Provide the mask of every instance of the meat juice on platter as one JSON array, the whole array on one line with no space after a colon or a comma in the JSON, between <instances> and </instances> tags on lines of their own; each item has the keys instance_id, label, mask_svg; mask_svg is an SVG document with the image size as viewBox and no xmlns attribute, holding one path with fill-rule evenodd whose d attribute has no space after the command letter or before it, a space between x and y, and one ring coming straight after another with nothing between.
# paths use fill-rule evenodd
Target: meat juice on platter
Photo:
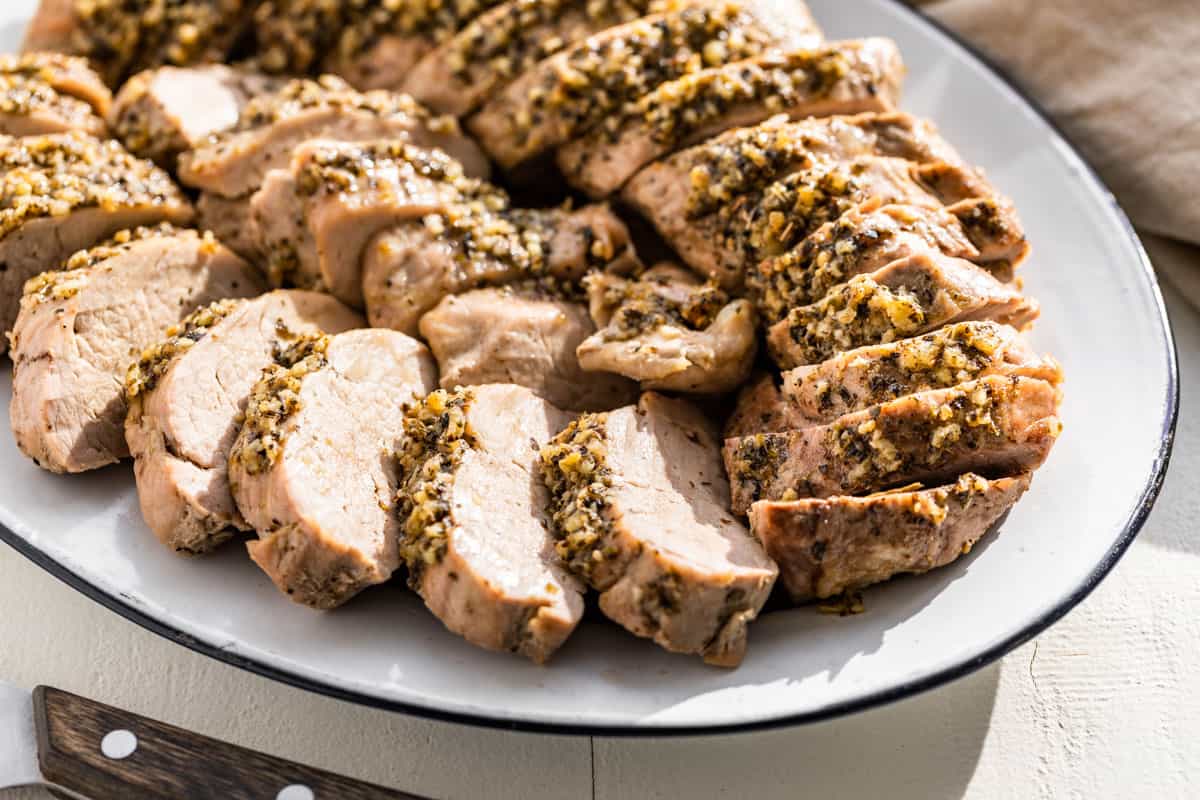
<instances>
[{"instance_id":1,"label":"meat juice on platter","mask_svg":"<svg viewBox=\"0 0 1200 800\"><path fill-rule=\"evenodd\" d=\"M331 610L385 582L405 580L448 630L476 645L546 663L576 630L588 603L633 635L722 667L738 666L767 598L861 610L857 592L898 575L941 568L972 548L1025 492L1060 434L1061 367L1024 341L1040 307L1022 292L1019 268L1031 250L1014 205L926 121L902 112L904 56L888 38L827 40L799 1L783 19L771 3L674 0L355 4L208 1L174 3L42 0L21 55L0 59L6 102L0 116L2 316L15 369L11 422L19 449L50 472L79 473L132 457L143 515L155 538L185 558L241 546L287 599ZM529 207L509 185L569 195L559 206Z\"/></svg>"}]
</instances>

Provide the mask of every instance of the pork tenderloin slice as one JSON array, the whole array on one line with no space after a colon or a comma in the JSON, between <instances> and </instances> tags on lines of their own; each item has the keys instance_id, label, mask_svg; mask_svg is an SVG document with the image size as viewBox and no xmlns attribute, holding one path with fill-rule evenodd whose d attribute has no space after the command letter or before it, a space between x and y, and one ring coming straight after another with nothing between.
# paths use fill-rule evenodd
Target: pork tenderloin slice
<instances>
[{"instance_id":1,"label":"pork tenderloin slice","mask_svg":"<svg viewBox=\"0 0 1200 800\"><path fill-rule=\"evenodd\" d=\"M461 117L473 111L489 97L537 63L587 37L613 26L628 23L639 17L679 7L698 4L698 0L619 0L615 2L579 2L575 0L508 0L480 14L452 36L439 43L409 70L401 85L401 89L437 112Z\"/></svg>"},{"instance_id":2,"label":"pork tenderloin slice","mask_svg":"<svg viewBox=\"0 0 1200 800\"><path fill-rule=\"evenodd\" d=\"M242 110L253 97L280 90L284 80L246 69L217 63L192 67L161 67L141 72L129 79L116 95L108 120L114 133L126 147L140 157L149 158L165 168L174 169L179 154L203 145L210 135L230 129L237 124Z\"/></svg>"},{"instance_id":3,"label":"pork tenderloin slice","mask_svg":"<svg viewBox=\"0 0 1200 800\"><path fill-rule=\"evenodd\" d=\"M991 320L1020 328L1030 325L1040 313L1038 304L971 263L929 251L899 260L873 273L857 276L832 290L818 302L792 309L784 319L768 328L767 343L771 357L784 369L819 363L840 352L924 334L947 324L977 320Z\"/></svg>"},{"instance_id":4,"label":"pork tenderloin slice","mask_svg":"<svg viewBox=\"0 0 1200 800\"><path fill-rule=\"evenodd\" d=\"M725 439L738 438L760 433L785 431L800 427L793 406L785 400L777 376L769 373L761 373L751 378L739 391L733 410L726 422L723 433Z\"/></svg>"},{"instance_id":5,"label":"pork tenderloin slice","mask_svg":"<svg viewBox=\"0 0 1200 800\"><path fill-rule=\"evenodd\" d=\"M919 337L860 348L841 353L820 364L800 367L784 373L781 400L788 409L791 427L800 428L832 422L841 416L918 392L952 387L958 384L990 375L1035 377L1058 387L1062 380L1061 366L1051 357L1037 355L1015 328L990 321L955 323Z\"/></svg>"},{"instance_id":6,"label":"pork tenderloin slice","mask_svg":"<svg viewBox=\"0 0 1200 800\"><path fill-rule=\"evenodd\" d=\"M914 178L912 163L899 159L867 156L843 162L821 160L763 188L761 192L742 196L712 213L688 219L659 226L661 205L652 221L686 264L702 275L716 280L724 289L738 290L743 286L747 271L765 258L786 252L813 232L865 202L901 203L936 208L941 203Z\"/></svg>"},{"instance_id":7,"label":"pork tenderloin slice","mask_svg":"<svg viewBox=\"0 0 1200 800\"><path fill-rule=\"evenodd\" d=\"M731 3L712 3L647 17L602 31L533 66L495 95L468 122L468 127L493 159L506 169L513 169L601 124L607 117L660 84L699 69L748 58L766 51L776 40L768 31L772 30L747 9Z\"/></svg>"},{"instance_id":8,"label":"pork tenderloin slice","mask_svg":"<svg viewBox=\"0 0 1200 800\"><path fill-rule=\"evenodd\" d=\"M0 263L6 267L0 271L0 332L10 331L17 316L25 281L65 262L73 253L93 246L120 231L165 222L186 225L193 216L191 206L167 174L146 161L136 159L115 142L98 140L79 132L16 139L0 136ZM0 338L0 355L7 350L8 340Z\"/></svg>"},{"instance_id":9,"label":"pork tenderloin slice","mask_svg":"<svg viewBox=\"0 0 1200 800\"><path fill-rule=\"evenodd\" d=\"M465 176L461 164L440 151L426 150L396 139L356 143L313 140L296 147L289 169L273 170L250 202L251 228L259 238L258 247L266 256L268 273L275 285L291 284L306 288L322 288L356 309L364 306L362 264L368 242L377 234L406 221L417 220L455 204L474 203L492 212L508 207L508 197L493 185Z\"/></svg>"},{"instance_id":10,"label":"pork tenderloin slice","mask_svg":"<svg viewBox=\"0 0 1200 800\"><path fill-rule=\"evenodd\" d=\"M0 135L17 136L30 136L77 131L99 137L106 136L107 128L104 119L97 115L91 105L74 97L61 94L45 81L22 74L0 73Z\"/></svg>"},{"instance_id":11,"label":"pork tenderloin slice","mask_svg":"<svg viewBox=\"0 0 1200 800\"><path fill-rule=\"evenodd\" d=\"M930 250L976 263L1003 282L1011 279L1015 265L1024 259L1028 246L1019 223L995 198L986 198L946 209L906 205L878 206L877 202L851 209L836 220L823 225L794 248L780 256L763 259L751 272L747 282L758 310L772 324L784 318L791 309L817 302L836 286L858 275L873 272L901 259ZM994 235L985 232L983 222L968 230L953 211L956 207L965 215L995 213Z\"/></svg>"},{"instance_id":12,"label":"pork tenderloin slice","mask_svg":"<svg viewBox=\"0 0 1200 800\"><path fill-rule=\"evenodd\" d=\"M363 266L363 290L368 317L373 326L392 328L416 336L420 317L446 297L479 287L539 279L553 286L576 286L588 270L628 272L640 267L627 227L606 205L591 205L576 209L510 209L494 213L469 205L452 207L445 212L381 233L368 245Z\"/></svg>"},{"instance_id":13,"label":"pork tenderloin slice","mask_svg":"<svg viewBox=\"0 0 1200 800\"><path fill-rule=\"evenodd\" d=\"M254 60L258 67L267 72L277 74L300 75L311 73L335 45L346 21L346 13L350 4L347 0L258 0L254 13Z\"/></svg>"},{"instance_id":14,"label":"pork tenderloin slice","mask_svg":"<svg viewBox=\"0 0 1200 800\"><path fill-rule=\"evenodd\" d=\"M599 329L578 345L576 352L581 368L594 373L615 373L639 381L643 389L713 394L732 391L744 382L752 369L757 349L757 316L750 301L732 298L711 283L704 283L690 271L666 262L648 270L636 280L605 273L595 273L586 279L591 318Z\"/></svg>"},{"instance_id":15,"label":"pork tenderloin slice","mask_svg":"<svg viewBox=\"0 0 1200 800\"><path fill-rule=\"evenodd\" d=\"M969 472L950 485L856 497L756 502L750 509L750 527L780 568L780 581L794 602L800 603L858 590L904 573L922 573L946 565L967 553L1023 495L1031 481L1031 473L991 480Z\"/></svg>"},{"instance_id":16,"label":"pork tenderloin slice","mask_svg":"<svg viewBox=\"0 0 1200 800\"><path fill-rule=\"evenodd\" d=\"M40 52L34 51L0 56L0 74L8 76L21 76L40 81L48 85L60 95L74 98L87 104L96 115L102 118L106 117L113 101L112 92L91 66L86 59L58 52L44 51Z\"/></svg>"},{"instance_id":17,"label":"pork tenderloin slice","mask_svg":"<svg viewBox=\"0 0 1200 800\"><path fill-rule=\"evenodd\" d=\"M299 337L344 331L365 326L360 316L327 295L297 290L278 290L247 301L223 301L195 312L168 332L168 337L146 351L127 377L125 395L131 399L124 432L135 461L135 473L143 518L160 541L178 553L194 555L210 552L240 530L250 529L237 508L229 486L227 463L250 392L263 369L273 364L273 356Z\"/></svg>"},{"instance_id":18,"label":"pork tenderloin slice","mask_svg":"<svg viewBox=\"0 0 1200 800\"><path fill-rule=\"evenodd\" d=\"M1043 463L1061 430L1058 388L1036 378L992 375L948 389L938 389L909 396L845 416L828 425L728 439L723 453L731 484L734 512L744 515L755 501L862 494L916 482L935 484L971 470L988 476L1017 474L1035 469Z\"/></svg>"},{"instance_id":19,"label":"pork tenderloin slice","mask_svg":"<svg viewBox=\"0 0 1200 800\"><path fill-rule=\"evenodd\" d=\"M239 511L261 538L248 544L249 555L293 601L324 610L341 605L366 587L387 581L400 563L398 520L392 508L399 476L393 455L403 436L401 406L416 395L425 395L435 387L437 371L426 349L414 339L393 331L365 329L301 340L264 371L247 404L245 422L229 456L229 480Z\"/></svg>"},{"instance_id":20,"label":"pork tenderloin slice","mask_svg":"<svg viewBox=\"0 0 1200 800\"><path fill-rule=\"evenodd\" d=\"M42 0L27 29L23 45L23 51L53 51L87 57L109 86L117 87L130 73L165 64L183 65L223 60L248 20L251 0L192 0L188 2L149 3L130 3L123 0L96 0L92 3L73 0Z\"/></svg>"},{"instance_id":21,"label":"pork tenderloin slice","mask_svg":"<svg viewBox=\"0 0 1200 800\"><path fill-rule=\"evenodd\" d=\"M355 142L388 139L404 139L414 146L439 148L463 163L465 171L474 176L486 176L490 167L476 145L462 134L455 119L434 116L406 95L380 91L359 94L337 78L325 76L317 80L293 80L275 93L256 97L244 106L236 125L211 137L203 144L179 158L179 178L189 186L229 198L243 197L257 189L271 170L287 167L297 146L309 140L319 139Z\"/></svg>"},{"instance_id":22,"label":"pork tenderloin slice","mask_svg":"<svg viewBox=\"0 0 1200 800\"><path fill-rule=\"evenodd\" d=\"M757 124L783 112L792 119L891 111L898 103L904 68L897 46L889 39L875 39L835 42L784 53L773 52L756 58L708 69L660 85L610 122L558 149L557 162L570 185L594 197L604 197L618 191L640 168L674 151L705 140L728 129Z\"/></svg>"},{"instance_id":23,"label":"pork tenderloin slice","mask_svg":"<svg viewBox=\"0 0 1200 800\"><path fill-rule=\"evenodd\" d=\"M637 635L650 638L669 651L702 655L711 664L736 667L744 655L748 623L754 619L771 591L778 570L755 539L728 511L729 497L721 468L716 430L699 410L686 402L646 392L637 404L604 414L586 414L566 428L540 453L544 477L552 494L551 509L558 550L568 567L599 592L602 613Z\"/></svg>"},{"instance_id":24,"label":"pork tenderloin slice","mask_svg":"<svg viewBox=\"0 0 1200 800\"><path fill-rule=\"evenodd\" d=\"M548 495L538 468L538 449L570 421L570 416L523 387L503 383L449 391L441 390L405 409L405 447L400 456L403 483L397 500L402 528L402 553L409 570L409 582L448 629L483 648L516 653L543 664L572 633L584 613L583 586L560 562L549 530Z\"/></svg>"},{"instance_id":25,"label":"pork tenderloin slice","mask_svg":"<svg viewBox=\"0 0 1200 800\"><path fill-rule=\"evenodd\" d=\"M899 112L820 118L792 121L783 113L755 126L732 130L658 161L637 173L626 185L621 196L644 213L661 231L669 231L672 221L701 218L746 195L756 195L772 183L800 169L811 167L816 159L848 160L868 155L899 158L919 163L939 162L961 163L959 155L938 133L932 123Z\"/></svg>"},{"instance_id":26,"label":"pork tenderloin slice","mask_svg":"<svg viewBox=\"0 0 1200 800\"><path fill-rule=\"evenodd\" d=\"M396 89L402 86L413 67L440 43L445 41L476 17L505 0L479 0L427 3L382 3L371 0L348 0L343 10L344 22L335 46L323 62L326 71L339 75L360 89Z\"/></svg>"},{"instance_id":27,"label":"pork tenderloin slice","mask_svg":"<svg viewBox=\"0 0 1200 800\"><path fill-rule=\"evenodd\" d=\"M198 307L221 298L250 296L262 290L256 271L210 237L166 227L123 232L116 240L72 256L64 270L44 273L28 282L12 336L13 382L11 424L18 447L42 467L53 472L74 473L100 468L130 455L123 432L126 407L123 384L127 366L168 327Z\"/></svg>"},{"instance_id":28,"label":"pork tenderloin slice","mask_svg":"<svg viewBox=\"0 0 1200 800\"><path fill-rule=\"evenodd\" d=\"M588 372L583 369L575 351L596 329L583 304L555 297L544 292L506 287L477 289L446 297L420 319L420 332L438 361L443 389L495 383L518 384L558 407L573 410L604 410L624 405L636 399L637 387L631 380L605 372Z\"/></svg>"}]
</instances>

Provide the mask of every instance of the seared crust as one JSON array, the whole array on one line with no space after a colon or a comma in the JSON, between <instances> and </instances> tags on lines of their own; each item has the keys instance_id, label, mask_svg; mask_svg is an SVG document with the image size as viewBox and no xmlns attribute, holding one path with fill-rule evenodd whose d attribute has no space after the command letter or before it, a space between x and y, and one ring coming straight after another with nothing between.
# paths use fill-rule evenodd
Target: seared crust
<instances>
[{"instance_id":1,"label":"seared crust","mask_svg":"<svg viewBox=\"0 0 1200 800\"><path fill-rule=\"evenodd\" d=\"M1029 487L1031 472L990 481L969 472L950 485L859 497L756 502L750 509L750 527L780 568L780 581L795 603L828 598L880 582L902 573L921 573L950 563L967 552L1003 516Z\"/></svg>"}]
</instances>

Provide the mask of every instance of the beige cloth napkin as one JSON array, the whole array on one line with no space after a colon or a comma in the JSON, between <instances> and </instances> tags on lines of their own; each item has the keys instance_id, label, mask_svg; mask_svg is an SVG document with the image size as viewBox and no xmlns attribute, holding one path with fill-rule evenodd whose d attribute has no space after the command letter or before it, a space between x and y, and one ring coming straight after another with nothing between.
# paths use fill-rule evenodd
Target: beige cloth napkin
<instances>
[{"instance_id":1,"label":"beige cloth napkin","mask_svg":"<svg viewBox=\"0 0 1200 800\"><path fill-rule=\"evenodd\" d=\"M1158 270L1200 308L1200 0L912 0L913 4L975 44L1040 102L1099 172L1139 229Z\"/></svg>"}]
</instances>

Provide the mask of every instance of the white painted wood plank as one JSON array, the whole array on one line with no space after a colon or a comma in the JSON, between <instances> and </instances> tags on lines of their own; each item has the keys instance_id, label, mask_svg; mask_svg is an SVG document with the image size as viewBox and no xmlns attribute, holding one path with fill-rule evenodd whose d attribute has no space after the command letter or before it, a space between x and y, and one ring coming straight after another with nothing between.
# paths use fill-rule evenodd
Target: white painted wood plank
<instances>
[{"instance_id":1,"label":"white painted wood plank","mask_svg":"<svg viewBox=\"0 0 1200 800\"><path fill-rule=\"evenodd\" d=\"M0 680L28 687L44 683L237 744L379 784L439 798L489 798L519 800L591 797L591 754L587 738L561 738L471 728L359 707L284 686L196 654L146 631L95 604L0 543ZM14 794L0 790L1 800L11 800ZM25 792L15 796L27 800L39 796Z\"/></svg>"}]
</instances>

